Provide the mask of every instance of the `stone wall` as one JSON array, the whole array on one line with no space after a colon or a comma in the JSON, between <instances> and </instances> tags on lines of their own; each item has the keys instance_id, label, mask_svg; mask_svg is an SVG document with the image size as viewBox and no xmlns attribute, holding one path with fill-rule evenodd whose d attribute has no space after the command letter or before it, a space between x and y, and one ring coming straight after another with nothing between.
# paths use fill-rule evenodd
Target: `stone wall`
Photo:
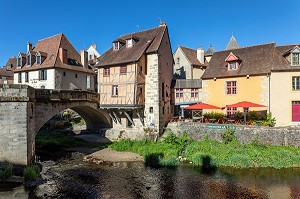
<instances>
[{"instance_id":1,"label":"stone wall","mask_svg":"<svg viewBox=\"0 0 300 199\"><path fill-rule=\"evenodd\" d=\"M181 136L184 131L186 131L190 137L197 140L201 140L206 136L211 139L215 139L222 142L221 134L228 128L237 127L234 130L237 138L239 142L244 143L249 143L254 140L258 140L261 144L280 145L284 145L295 146L300 147L300 128L286 127L267 127L247 126L239 125L241 126L229 125L206 124L191 122L180 122L176 123L169 123L165 132L165 136L170 132L172 132L179 136Z\"/></svg>"}]
</instances>

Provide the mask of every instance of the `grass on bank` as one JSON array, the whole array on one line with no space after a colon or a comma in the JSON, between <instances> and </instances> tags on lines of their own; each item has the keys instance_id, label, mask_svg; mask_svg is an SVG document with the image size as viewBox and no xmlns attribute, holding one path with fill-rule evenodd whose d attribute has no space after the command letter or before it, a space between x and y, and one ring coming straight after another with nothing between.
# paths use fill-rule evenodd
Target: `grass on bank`
<instances>
[{"instance_id":1,"label":"grass on bank","mask_svg":"<svg viewBox=\"0 0 300 199\"><path fill-rule=\"evenodd\" d=\"M1 162L0 165L0 181L4 181L12 175L13 171L13 164L8 162Z\"/></svg>"},{"instance_id":2,"label":"grass on bank","mask_svg":"<svg viewBox=\"0 0 300 199\"><path fill-rule=\"evenodd\" d=\"M63 148L78 147L89 147L93 148L94 147L106 147L107 145L108 144L94 143L85 141L81 139L75 137L71 135L67 135L61 132L58 132L54 131L52 132L39 132L36 137L36 145L46 150L55 151L59 150Z\"/></svg>"},{"instance_id":3,"label":"grass on bank","mask_svg":"<svg viewBox=\"0 0 300 199\"><path fill-rule=\"evenodd\" d=\"M295 167L300 167L300 149L295 147L287 146L273 146L261 144L256 140L249 144L242 144L237 141L231 133L225 132L227 133L223 138L224 142L220 142L206 138L200 141L197 141L189 139L186 134L178 138L173 133L169 134L165 140L156 142L148 140L136 141L128 140L124 140L117 142L115 142L108 147L118 151L126 151L135 152L143 156L145 160L145 165L153 163L146 163L149 161L149 157L156 156L156 158L150 158L150 162L154 161L159 166L174 166L179 165L178 156L182 156L193 162L194 164L199 165L209 164L214 167L225 166L229 166L239 168L264 167L282 168Z\"/></svg>"},{"instance_id":4,"label":"grass on bank","mask_svg":"<svg viewBox=\"0 0 300 199\"><path fill-rule=\"evenodd\" d=\"M26 166L26 168L24 170L23 177L24 175L25 180L36 180L38 177L41 171L40 167L38 165L35 164L31 165Z\"/></svg>"}]
</instances>

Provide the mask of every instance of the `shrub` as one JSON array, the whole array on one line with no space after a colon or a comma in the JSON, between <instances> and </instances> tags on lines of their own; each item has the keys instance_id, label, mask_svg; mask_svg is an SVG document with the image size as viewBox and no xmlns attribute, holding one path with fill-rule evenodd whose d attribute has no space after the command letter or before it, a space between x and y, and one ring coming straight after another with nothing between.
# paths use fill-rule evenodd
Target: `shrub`
<instances>
[{"instance_id":1,"label":"shrub","mask_svg":"<svg viewBox=\"0 0 300 199\"><path fill-rule=\"evenodd\" d=\"M242 120L244 119L244 114L242 112L238 111L234 113L234 118Z\"/></svg>"},{"instance_id":2,"label":"shrub","mask_svg":"<svg viewBox=\"0 0 300 199\"><path fill-rule=\"evenodd\" d=\"M272 118L272 114L270 113L268 113L266 118L263 122L263 126L267 126L274 127L276 123L276 119L274 118Z\"/></svg>"},{"instance_id":3,"label":"shrub","mask_svg":"<svg viewBox=\"0 0 300 199\"><path fill-rule=\"evenodd\" d=\"M235 134L235 132L233 131L234 130L228 129L224 131L221 135L222 138L224 143L227 144L233 141L237 140Z\"/></svg>"},{"instance_id":4,"label":"shrub","mask_svg":"<svg viewBox=\"0 0 300 199\"><path fill-rule=\"evenodd\" d=\"M210 112L203 114L204 118L211 119L217 119L215 120L223 119L226 115L223 113L216 112L212 111L213 112Z\"/></svg>"},{"instance_id":5,"label":"shrub","mask_svg":"<svg viewBox=\"0 0 300 199\"><path fill-rule=\"evenodd\" d=\"M13 167L12 163L6 162L4 162L0 164L0 181L3 181L10 177L12 175Z\"/></svg>"},{"instance_id":6,"label":"shrub","mask_svg":"<svg viewBox=\"0 0 300 199\"><path fill-rule=\"evenodd\" d=\"M24 170L23 177L24 175L25 180L36 180L39 175L40 171L40 169L38 165L31 165L27 166Z\"/></svg>"}]
</instances>

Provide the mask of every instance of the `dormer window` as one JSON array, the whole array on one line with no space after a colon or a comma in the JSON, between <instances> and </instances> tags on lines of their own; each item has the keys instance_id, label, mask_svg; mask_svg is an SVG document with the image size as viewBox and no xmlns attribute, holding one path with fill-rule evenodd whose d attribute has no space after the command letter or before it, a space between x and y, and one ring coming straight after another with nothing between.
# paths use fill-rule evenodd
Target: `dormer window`
<instances>
[{"instance_id":1,"label":"dormer window","mask_svg":"<svg viewBox=\"0 0 300 199\"><path fill-rule=\"evenodd\" d=\"M229 68L231 70L236 70L236 61L233 61L229 62L229 64L230 65Z\"/></svg>"},{"instance_id":2,"label":"dormer window","mask_svg":"<svg viewBox=\"0 0 300 199\"><path fill-rule=\"evenodd\" d=\"M126 40L127 49L128 48L129 48L133 46L133 39L130 39Z\"/></svg>"},{"instance_id":3,"label":"dormer window","mask_svg":"<svg viewBox=\"0 0 300 199\"><path fill-rule=\"evenodd\" d=\"M228 56L225 60L227 63L227 65L228 71L233 70L237 70L240 62L239 58L236 56L231 52L230 53Z\"/></svg>"},{"instance_id":4,"label":"dormer window","mask_svg":"<svg viewBox=\"0 0 300 199\"><path fill-rule=\"evenodd\" d=\"M119 48L119 42L114 42L113 45L113 50L118 50Z\"/></svg>"},{"instance_id":5,"label":"dormer window","mask_svg":"<svg viewBox=\"0 0 300 199\"><path fill-rule=\"evenodd\" d=\"M39 66L41 63L41 55L39 54L37 54L37 58L36 56L37 60L36 62Z\"/></svg>"},{"instance_id":6,"label":"dormer window","mask_svg":"<svg viewBox=\"0 0 300 199\"><path fill-rule=\"evenodd\" d=\"M31 55L29 53L27 56L27 63L26 61L27 65L31 65Z\"/></svg>"},{"instance_id":7,"label":"dormer window","mask_svg":"<svg viewBox=\"0 0 300 199\"><path fill-rule=\"evenodd\" d=\"M21 55L20 55L17 60L17 66L20 67L22 66L22 59Z\"/></svg>"},{"instance_id":8,"label":"dormer window","mask_svg":"<svg viewBox=\"0 0 300 199\"><path fill-rule=\"evenodd\" d=\"M300 64L300 50L298 46L297 46L292 50L291 55L291 65L294 66L299 66Z\"/></svg>"}]
</instances>

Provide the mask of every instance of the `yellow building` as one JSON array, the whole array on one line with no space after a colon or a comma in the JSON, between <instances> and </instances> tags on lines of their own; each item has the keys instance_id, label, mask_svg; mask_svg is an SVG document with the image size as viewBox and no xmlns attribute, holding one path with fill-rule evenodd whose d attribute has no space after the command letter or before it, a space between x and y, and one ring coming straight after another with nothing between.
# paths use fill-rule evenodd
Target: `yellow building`
<instances>
[{"instance_id":1,"label":"yellow building","mask_svg":"<svg viewBox=\"0 0 300 199\"><path fill-rule=\"evenodd\" d=\"M300 57L300 49L295 45L276 46L275 42L266 44L215 52L207 68L202 77L202 101L214 105L222 107L242 101L248 101L267 106L267 108L250 108L250 110L268 110L276 120L276 126L294 125L300 122ZM242 108L235 107L223 110L228 115L234 114L237 111L243 111Z\"/></svg>"}]
</instances>

